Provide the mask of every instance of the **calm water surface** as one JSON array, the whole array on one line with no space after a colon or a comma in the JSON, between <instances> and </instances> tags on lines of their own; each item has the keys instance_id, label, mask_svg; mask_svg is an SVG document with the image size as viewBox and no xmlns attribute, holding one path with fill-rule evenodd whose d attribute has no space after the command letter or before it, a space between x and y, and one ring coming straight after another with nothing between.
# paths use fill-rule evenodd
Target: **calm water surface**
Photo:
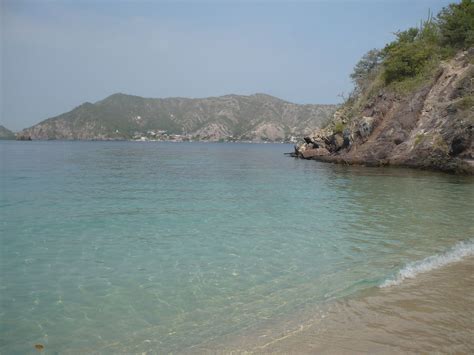
<instances>
[{"instance_id":1,"label":"calm water surface","mask_svg":"<svg viewBox=\"0 0 474 355\"><path fill-rule=\"evenodd\" d=\"M140 351L179 352L257 329L274 320L286 318L380 285L397 284L413 266L416 271L442 264L442 258L420 263L425 258L435 255L471 255L474 243L474 180L470 178L409 170L348 167L287 158L282 154L292 149L290 145L248 144L97 142L0 142L0 229L1 233L0 288L0 353L32 353L34 343L42 343L51 353Z\"/></svg>"}]
</instances>

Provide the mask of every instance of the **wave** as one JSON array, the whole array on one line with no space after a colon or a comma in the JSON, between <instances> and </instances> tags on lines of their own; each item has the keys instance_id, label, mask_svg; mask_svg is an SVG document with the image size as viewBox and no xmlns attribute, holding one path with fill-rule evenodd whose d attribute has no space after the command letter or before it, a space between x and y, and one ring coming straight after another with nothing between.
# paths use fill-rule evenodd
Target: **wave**
<instances>
[{"instance_id":1,"label":"wave","mask_svg":"<svg viewBox=\"0 0 474 355\"><path fill-rule=\"evenodd\" d=\"M418 274L430 271L458 261L468 256L474 256L474 239L471 240L459 242L449 250L444 253L431 256L419 261L408 264L398 272L395 277L386 280L378 287L384 288L394 286L401 284L404 280L416 277Z\"/></svg>"}]
</instances>

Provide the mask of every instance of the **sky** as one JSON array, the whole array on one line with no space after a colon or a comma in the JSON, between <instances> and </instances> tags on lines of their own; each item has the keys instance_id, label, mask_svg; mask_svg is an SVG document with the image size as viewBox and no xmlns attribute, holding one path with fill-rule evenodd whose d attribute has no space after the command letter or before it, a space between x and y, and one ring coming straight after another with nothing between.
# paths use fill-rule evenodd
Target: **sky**
<instances>
[{"instance_id":1,"label":"sky","mask_svg":"<svg viewBox=\"0 0 474 355\"><path fill-rule=\"evenodd\" d=\"M373 48L381 48L394 38L394 32L418 25L422 19L426 19L430 10L435 14L452 1L438 0L354 0L298 1L244 0L240 1L162 0L155 1L109 0L0 0L1 25L0 64L0 124L17 131L72 109L84 102L95 102L117 92L148 97L202 97L238 94L266 93L295 103L337 103L353 89L349 76L354 66L363 54Z\"/></svg>"}]
</instances>

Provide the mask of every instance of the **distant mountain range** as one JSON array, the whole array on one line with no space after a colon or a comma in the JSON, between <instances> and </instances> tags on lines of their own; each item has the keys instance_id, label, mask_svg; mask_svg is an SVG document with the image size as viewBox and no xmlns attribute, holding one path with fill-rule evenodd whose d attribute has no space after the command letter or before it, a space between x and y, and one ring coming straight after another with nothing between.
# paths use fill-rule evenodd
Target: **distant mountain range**
<instances>
[{"instance_id":1,"label":"distant mountain range","mask_svg":"<svg viewBox=\"0 0 474 355\"><path fill-rule=\"evenodd\" d=\"M11 131L4 127L5 126L0 125L0 139L5 140L11 139L15 139L15 133Z\"/></svg>"},{"instance_id":2,"label":"distant mountain range","mask_svg":"<svg viewBox=\"0 0 474 355\"><path fill-rule=\"evenodd\" d=\"M292 136L303 136L330 120L337 107L336 105L304 105L291 103L265 94L256 94L248 96L238 95L230 95L198 99L182 98L146 98L118 93L95 103L86 102L71 111L43 121L20 132L18 137L46 140L50 139L71 140L149 139L171 139L178 138L209 140L213 141L226 140L277 141L288 140Z\"/></svg>"}]
</instances>

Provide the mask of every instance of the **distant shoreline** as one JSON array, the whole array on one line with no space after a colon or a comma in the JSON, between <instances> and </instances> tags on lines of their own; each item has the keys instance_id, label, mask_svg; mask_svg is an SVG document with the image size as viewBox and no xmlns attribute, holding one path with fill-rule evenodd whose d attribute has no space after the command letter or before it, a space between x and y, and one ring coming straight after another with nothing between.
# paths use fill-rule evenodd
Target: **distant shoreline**
<instances>
[{"instance_id":1,"label":"distant shoreline","mask_svg":"<svg viewBox=\"0 0 474 355\"><path fill-rule=\"evenodd\" d=\"M284 141L262 141L242 140L228 141L206 140L157 140L149 139L145 140L127 139L62 139L33 139L29 140L21 139L3 139L3 141L31 142L134 142L138 143L159 142L182 143L238 143L261 144L294 144L294 142Z\"/></svg>"}]
</instances>

